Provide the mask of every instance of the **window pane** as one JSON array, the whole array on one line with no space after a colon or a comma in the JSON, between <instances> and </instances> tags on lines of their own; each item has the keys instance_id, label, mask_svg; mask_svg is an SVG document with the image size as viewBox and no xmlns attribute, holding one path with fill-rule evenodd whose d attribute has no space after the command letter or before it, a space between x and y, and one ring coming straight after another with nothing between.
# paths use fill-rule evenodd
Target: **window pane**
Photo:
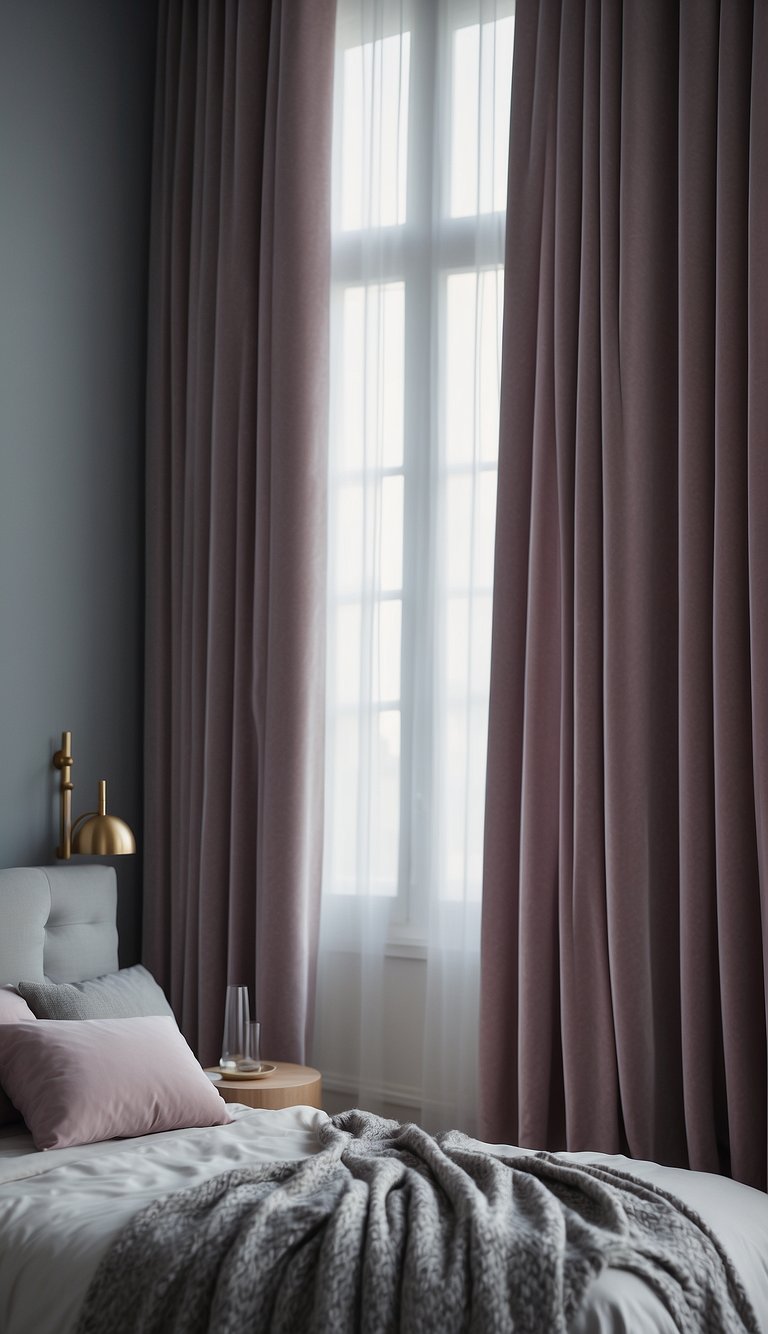
<instances>
[{"instance_id":1,"label":"window pane","mask_svg":"<svg viewBox=\"0 0 768 1334\"><path fill-rule=\"evenodd\" d=\"M506 206L507 170L514 20L510 15L497 21L460 28L454 33L452 58L450 215L456 217L502 211Z\"/></svg>"},{"instance_id":2,"label":"window pane","mask_svg":"<svg viewBox=\"0 0 768 1334\"><path fill-rule=\"evenodd\" d=\"M475 594L472 604L471 622L472 640L472 678L468 685L470 694L484 698L488 695L490 679L492 620L492 596L490 591L486 594Z\"/></svg>"},{"instance_id":3,"label":"window pane","mask_svg":"<svg viewBox=\"0 0 768 1334\"><path fill-rule=\"evenodd\" d=\"M502 267L482 270L478 275L478 386L478 419L479 456L482 462L497 462L498 451L503 312L504 271Z\"/></svg>"},{"instance_id":4,"label":"window pane","mask_svg":"<svg viewBox=\"0 0 768 1334\"><path fill-rule=\"evenodd\" d=\"M326 861L327 886L333 893L396 896L398 887L400 801L400 712L394 708L361 712L353 711L336 714L333 736L332 770L329 775L328 810L331 815L330 838Z\"/></svg>"},{"instance_id":5,"label":"window pane","mask_svg":"<svg viewBox=\"0 0 768 1334\"><path fill-rule=\"evenodd\" d=\"M451 696L458 696L465 690L468 674L469 624L469 598L465 596L448 597L445 613L443 671L446 690Z\"/></svg>"},{"instance_id":6,"label":"window pane","mask_svg":"<svg viewBox=\"0 0 768 1334\"><path fill-rule=\"evenodd\" d=\"M410 34L406 32L348 49L344 52L342 80L341 225L344 231L403 224L406 214L407 140L410 57Z\"/></svg>"},{"instance_id":7,"label":"window pane","mask_svg":"<svg viewBox=\"0 0 768 1334\"><path fill-rule=\"evenodd\" d=\"M492 613L492 601L490 592L471 596L451 596L446 600L442 668L444 688L448 696L455 699L483 693L487 686L489 677Z\"/></svg>"},{"instance_id":8,"label":"window pane","mask_svg":"<svg viewBox=\"0 0 768 1334\"><path fill-rule=\"evenodd\" d=\"M401 474L372 479L367 486L361 482L337 485L333 499L332 513L335 526L333 545L335 553L334 574L335 593L343 597L357 594L361 598L383 592L397 592L402 587L404 478Z\"/></svg>"},{"instance_id":9,"label":"window pane","mask_svg":"<svg viewBox=\"0 0 768 1334\"><path fill-rule=\"evenodd\" d=\"M472 475L468 473L447 477L445 491L445 515L443 527L443 565L445 586L449 591L456 592L470 588L486 591L492 587L494 559L497 475L494 469Z\"/></svg>"},{"instance_id":10,"label":"window pane","mask_svg":"<svg viewBox=\"0 0 768 1334\"><path fill-rule=\"evenodd\" d=\"M347 793L357 791L360 762L359 716L356 712L336 716L333 732L332 769L328 810L332 812L331 843L327 859L330 885L335 893L357 893L358 839L358 811L356 802L347 800Z\"/></svg>"},{"instance_id":11,"label":"window pane","mask_svg":"<svg viewBox=\"0 0 768 1334\"><path fill-rule=\"evenodd\" d=\"M361 609L358 603L339 605L336 610L335 657L333 661L333 683L336 706L349 707L357 704L360 698L361 638Z\"/></svg>"},{"instance_id":12,"label":"window pane","mask_svg":"<svg viewBox=\"0 0 768 1334\"><path fill-rule=\"evenodd\" d=\"M452 699L464 699L471 695L483 694L488 687L489 674L491 674L491 594L473 594L471 599L461 595L448 599L445 605L445 622L443 648L443 671L444 689Z\"/></svg>"},{"instance_id":13,"label":"window pane","mask_svg":"<svg viewBox=\"0 0 768 1334\"><path fill-rule=\"evenodd\" d=\"M400 805L400 710L384 710L377 714L377 724L373 730L371 764L370 893L392 896L397 895L398 881Z\"/></svg>"},{"instance_id":14,"label":"window pane","mask_svg":"<svg viewBox=\"0 0 768 1334\"><path fill-rule=\"evenodd\" d=\"M480 30L478 24L458 30L453 39L451 130L451 177L450 210L451 216L466 216L477 212L478 103Z\"/></svg>"},{"instance_id":15,"label":"window pane","mask_svg":"<svg viewBox=\"0 0 768 1334\"><path fill-rule=\"evenodd\" d=\"M444 578L447 588L455 590L468 588L471 576L471 557L473 530L473 480L471 475L464 474L447 479L445 491L445 513L443 529L443 560Z\"/></svg>"},{"instance_id":16,"label":"window pane","mask_svg":"<svg viewBox=\"0 0 768 1334\"><path fill-rule=\"evenodd\" d=\"M364 487L360 483L338 486L333 501L332 512L335 524L335 531L333 535L335 551L335 593L340 594L352 594L360 590L363 575L364 557Z\"/></svg>"},{"instance_id":17,"label":"window pane","mask_svg":"<svg viewBox=\"0 0 768 1334\"><path fill-rule=\"evenodd\" d=\"M445 445L447 463L467 463L496 461L498 450L500 375L503 301L503 269L493 268L479 271L449 274L446 281L445 366Z\"/></svg>"},{"instance_id":18,"label":"window pane","mask_svg":"<svg viewBox=\"0 0 768 1334\"><path fill-rule=\"evenodd\" d=\"M341 363L334 387L334 395L339 404L339 435L331 441L334 467L344 471L401 466L403 456L404 346L404 283L352 285L344 290L341 306Z\"/></svg>"},{"instance_id":19,"label":"window pane","mask_svg":"<svg viewBox=\"0 0 768 1334\"><path fill-rule=\"evenodd\" d=\"M497 485L497 474L495 470L482 472L477 479L475 499L475 539L473 585L475 589L491 589L493 582Z\"/></svg>"},{"instance_id":20,"label":"window pane","mask_svg":"<svg viewBox=\"0 0 768 1334\"><path fill-rule=\"evenodd\" d=\"M400 282L369 288L368 319L366 334L366 351L368 410L367 428L369 433L375 432L379 446L377 453L384 467L397 467L403 463L403 450L405 310L405 285Z\"/></svg>"},{"instance_id":21,"label":"window pane","mask_svg":"<svg viewBox=\"0 0 768 1334\"><path fill-rule=\"evenodd\" d=\"M458 704L447 709L444 730L440 797L442 805L444 838L438 851L437 865L441 898L451 900L470 899L479 900L481 895L487 730L487 700L482 703Z\"/></svg>"},{"instance_id":22,"label":"window pane","mask_svg":"<svg viewBox=\"0 0 768 1334\"><path fill-rule=\"evenodd\" d=\"M401 590L403 574L403 515L404 479L402 475L384 476L381 485L381 562L380 585L382 591L392 592Z\"/></svg>"},{"instance_id":23,"label":"window pane","mask_svg":"<svg viewBox=\"0 0 768 1334\"><path fill-rule=\"evenodd\" d=\"M401 625L401 601L394 600L379 603L376 609L374 629L372 674L373 678L373 698L378 702L399 702L400 694Z\"/></svg>"},{"instance_id":24,"label":"window pane","mask_svg":"<svg viewBox=\"0 0 768 1334\"><path fill-rule=\"evenodd\" d=\"M365 319L366 289L362 286L351 286L344 290L341 306L340 337L340 364L335 387L338 395L340 432L331 440L331 452L334 464L340 470L362 470L364 457L365 418Z\"/></svg>"}]
</instances>

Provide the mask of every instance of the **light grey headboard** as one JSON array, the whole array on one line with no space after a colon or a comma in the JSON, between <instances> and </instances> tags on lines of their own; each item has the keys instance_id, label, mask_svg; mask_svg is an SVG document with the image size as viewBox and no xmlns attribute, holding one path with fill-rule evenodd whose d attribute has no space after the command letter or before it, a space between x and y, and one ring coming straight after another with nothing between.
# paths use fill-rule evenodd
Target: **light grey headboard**
<instances>
[{"instance_id":1,"label":"light grey headboard","mask_svg":"<svg viewBox=\"0 0 768 1334\"><path fill-rule=\"evenodd\" d=\"M0 984L49 979L58 982L83 980L117 970L116 875L112 866L67 864L57 866L0 870Z\"/></svg>"}]
</instances>

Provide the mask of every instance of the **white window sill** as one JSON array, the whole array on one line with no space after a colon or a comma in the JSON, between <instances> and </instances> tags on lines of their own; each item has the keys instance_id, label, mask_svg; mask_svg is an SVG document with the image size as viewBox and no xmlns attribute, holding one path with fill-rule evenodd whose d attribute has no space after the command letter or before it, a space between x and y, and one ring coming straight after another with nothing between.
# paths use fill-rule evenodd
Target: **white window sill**
<instances>
[{"instance_id":1,"label":"white window sill","mask_svg":"<svg viewBox=\"0 0 768 1334\"><path fill-rule=\"evenodd\" d=\"M427 958L427 945L423 939L405 936L393 935L387 940L384 951L385 958L393 958L410 959L425 962Z\"/></svg>"}]
</instances>

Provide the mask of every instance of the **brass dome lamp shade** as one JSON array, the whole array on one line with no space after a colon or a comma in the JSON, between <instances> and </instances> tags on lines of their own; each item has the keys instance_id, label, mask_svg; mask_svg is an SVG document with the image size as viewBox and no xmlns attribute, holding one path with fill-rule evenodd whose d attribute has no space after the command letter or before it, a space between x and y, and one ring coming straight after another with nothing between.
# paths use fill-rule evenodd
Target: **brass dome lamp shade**
<instances>
[{"instance_id":1,"label":"brass dome lamp shade","mask_svg":"<svg viewBox=\"0 0 768 1334\"><path fill-rule=\"evenodd\" d=\"M108 856L131 854L136 850L135 838L129 826L118 817L106 813L106 780L99 780L99 811L85 813L72 822L72 798L73 784L70 771L74 762L71 749L71 732L62 732L62 747L53 754L53 766L60 771L60 800L61 822L60 844L56 851L57 858L67 860L73 855Z\"/></svg>"}]
</instances>

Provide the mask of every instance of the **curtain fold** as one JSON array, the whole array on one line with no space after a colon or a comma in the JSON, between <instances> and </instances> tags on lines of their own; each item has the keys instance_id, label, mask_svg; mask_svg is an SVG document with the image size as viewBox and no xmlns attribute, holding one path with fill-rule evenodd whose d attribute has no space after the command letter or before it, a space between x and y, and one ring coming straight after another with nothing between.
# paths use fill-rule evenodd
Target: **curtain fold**
<instances>
[{"instance_id":1,"label":"curtain fold","mask_svg":"<svg viewBox=\"0 0 768 1334\"><path fill-rule=\"evenodd\" d=\"M768 426L766 386L768 107L760 70L768 67L768 29L763 6L595 0L517 0L510 155L499 476L484 876L481 1019L482 1134L538 1147L619 1151L766 1184L766 930L768 707Z\"/></svg>"},{"instance_id":2,"label":"curtain fold","mask_svg":"<svg viewBox=\"0 0 768 1334\"><path fill-rule=\"evenodd\" d=\"M330 204L330 143L335 5L332 0L257 5L166 0L160 7L151 234L147 446L146 797L144 957L169 994L181 1026L203 1062L218 1059L227 982L250 984L267 1054L303 1061L312 1008L322 845L325 512Z\"/></svg>"}]
</instances>

